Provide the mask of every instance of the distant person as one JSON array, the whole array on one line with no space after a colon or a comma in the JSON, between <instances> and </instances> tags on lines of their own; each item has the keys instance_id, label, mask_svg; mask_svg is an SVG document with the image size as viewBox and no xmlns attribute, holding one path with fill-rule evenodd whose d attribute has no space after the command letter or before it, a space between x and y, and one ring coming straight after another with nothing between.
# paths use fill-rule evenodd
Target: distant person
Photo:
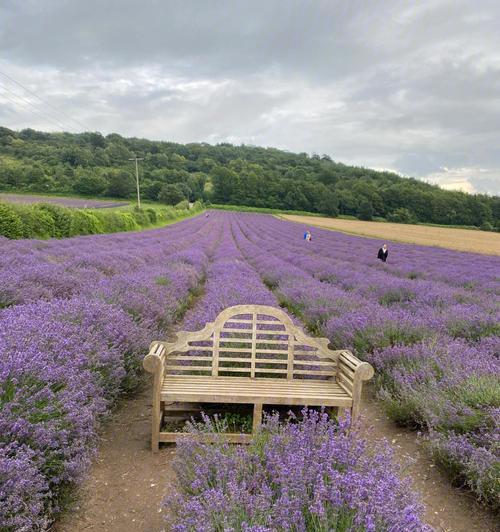
<instances>
[{"instance_id":1,"label":"distant person","mask_svg":"<svg viewBox=\"0 0 500 532\"><path fill-rule=\"evenodd\" d=\"M205 217L208 218L209 217L209 213L207 212L206 211Z\"/></svg>"},{"instance_id":2,"label":"distant person","mask_svg":"<svg viewBox=\"0 0 500 532\"><path fill-rule=\"evenodd\" d=\"M383 260L381 261L386 262L388 255L388 249L387 244L384 243L382 247L379 249L378 254L378 259Z\"/></svg>"},{"instance_id":3,"label":"distant person","mask_svg":"<svg viewBox=\"0 0 500 532\"><path fill-rule=\"evenodd\" d=\"M305 230L307 231L304 234L304 240L310 242L312 238L311 234L309 230Z\"/></svg>"}]
</instances>

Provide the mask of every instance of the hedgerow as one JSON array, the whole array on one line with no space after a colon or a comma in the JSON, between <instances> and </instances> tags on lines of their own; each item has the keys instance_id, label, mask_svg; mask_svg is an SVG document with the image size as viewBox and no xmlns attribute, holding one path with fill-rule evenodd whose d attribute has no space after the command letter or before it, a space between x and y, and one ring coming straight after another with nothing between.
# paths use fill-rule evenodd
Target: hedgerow
<instances>
[{"instance_id":1,"label":"hedgerow","mask_svg":"<svg viewBox=\"0 0 500 532\"><path fill-rule=\"evenodd\" d=\"M4 236L10 239L27 238L64 238L72 236L129 231L137 230L161 223L178 219L201 210L203 205L197 201L191 210L187 201L172 207L123 210L105 209L93 210L70 208L53 204L43 203L31 205L4 203L0 203L0 236Z\"/></svg>"}]
</instances>

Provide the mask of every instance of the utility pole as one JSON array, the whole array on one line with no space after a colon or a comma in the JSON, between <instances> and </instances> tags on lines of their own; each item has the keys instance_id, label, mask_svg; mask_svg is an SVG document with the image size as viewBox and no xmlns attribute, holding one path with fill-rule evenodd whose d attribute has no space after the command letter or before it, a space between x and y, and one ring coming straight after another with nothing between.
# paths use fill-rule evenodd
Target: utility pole
<instances>
[{"instance_id":1,"label":"utility pole","mask_svg":"<svg viewBox=\"0 0 500 532\"><path fill-rule=\"evenodd\" d=\"M137 198L137 202L139 210L141 208L140 199L139 177L138 170L138 161L145 159L143 158L139 158L136 156L133 158L129 158L130 161L135 161L136 178Z\"/></svg>"}]
</instances>

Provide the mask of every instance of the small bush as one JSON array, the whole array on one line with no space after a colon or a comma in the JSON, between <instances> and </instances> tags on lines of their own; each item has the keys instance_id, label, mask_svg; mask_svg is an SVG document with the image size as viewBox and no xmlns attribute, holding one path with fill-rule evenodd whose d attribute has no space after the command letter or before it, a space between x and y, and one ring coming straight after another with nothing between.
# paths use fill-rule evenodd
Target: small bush
<instances>
[{"instance_id":1,"label":"small bush","mask_svg":"<svg viewBox=\"0 0 500 532\"><path fill-rule=\"evenodd\" d=\"M187 200L183 200L176 204L174 208L177 210L188 210L189 208L189 201Z\"/></svg>"},{"instance_id":2,"label":"small bush","mask_svg":"<svg viewBox=\"0 0 500 532\"><path fill-rule=\"evenodd\" d=\"M54 218L50 212L44 209L40 209L38 205L34 205L33 208L36 218L36 227L34 236L44 238L54 237L56 233L55 224Z\"/></svg>"},{"instance_id":3,"label":"small bush","mask_svg":"<svg viewBox=\"0 0 500 532\"><path fill-rule=\"evenodd\" d=\"M51 204L45 204L43 203L38 205L38 210L48 212L54 220L54 236L61 238L70 236L71 232L71 227L72 211L68 208L57 205Z\"/></svg>"},{"instance_id":4,"label":"small bush","mask_svg":"<svg viewBox=\"0 0 500 532\"><path fill-rule=\"evenodd\" d=\"M416 219L412 212L405 208L399 208L387 215L387 220L391 222L407 224L411 224L416 223Z\"/></svg>"},{"instance_id":5,"label":"small bush","mask_svg":"<svg viewBox=\"0 0 500 532\"><path fill-rule=\"evenodd\" d=\"M348 420L342 420L339 426L325 414L304 409L302 421L292 418L285 424L280 423L277 415L267 419L260 433L249 446L233 446L223 443L205 444L195 440L184 440L179 443L175 465L180 490L165 500L167 525L173 530L297 530L313 532L331 530L346 532L350 530L411 530L415 532L429 530L420 520L421 507L407 482L399 478L388 447L379 446L373 453L367 452L365 443L352 431L348 431ZM193 427L194 433L223 432L219 423L206 418L205 424Z\"/></svg>"},{"instance_id":6,"label":"small bush","mask_svg":"<svg viewBox=\"0 0 500 532\"><path fill-rule=\"evenodd\" d=\"M150 219L147 212L143 211L145 210L135 208L133 212L133 215L136 222L139 226L146 226L150 224Z\"/></svg>"},{"instance_id":7,"label":"small bush","mask_svg":"<svg viewBox=\"0 0 500 532\"><path fill-rule=\"evenodd\" d=\"M157 222L157 214L155 210L150 208L145 210L147 211L146 212L148 217L151 224L156 224Z\"/></svg>"},{"instance_id":8,"label":"small bush","mask_svg":"<svg viewBox=\"0 0 500 532\"><path fill-rule=\"evenodd\" d=\"M9 205L0 202L0 235L4 236L10 239L22 238L23 234L23 224L21 219L15 210Z\"/></svg>"},{"instance_id":9,"label":"small bush","mask_svg":"<svg viewBox=\"0 0 500 532\"><path fill-rule=\"evenodd\" d=\"M495 231L495 229L493 225L490 222L486 221L480 226L480 229L483 231Z\"/></svg>"},{"instance_id":10,"label":"small bush","mask_svg":"<svg viewBox=\"0 0 500 532\"><path fill-rule=\"evenodd\" d=\"M70 236L82 235L95 234L101 233L102 224L101 224L96 216L92 213L87 211L75 209L71 221L70 232Z\"/></svg>"}]
</instances>

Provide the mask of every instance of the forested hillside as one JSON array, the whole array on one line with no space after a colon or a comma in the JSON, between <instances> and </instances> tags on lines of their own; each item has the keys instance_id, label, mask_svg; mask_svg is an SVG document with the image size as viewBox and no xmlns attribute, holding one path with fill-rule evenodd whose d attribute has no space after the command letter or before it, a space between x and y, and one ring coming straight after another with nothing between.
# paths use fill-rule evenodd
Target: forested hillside
<instances>
[{"instance_id":1,"label":"forested hillside","mask_svg":"<svg viewBox=\"0 0 500 532\"><path fill-rule=\"evenodd\" d=\"M192 201L199 199L220 203L316 212L332 215L353 215L366 220L379 217L402 222L421 222L478 226L484 229L500 228L500 198L446 191L414 179L403 178L393 173L348 166L333 161L327 156L296 154L275 149L225 144L181 144L122 137L115 133L105 137L96 132L77 134L40 132L28 129L17 132L0 127L0 189L75 194L124 198L133 197L135 189L133 162L128 159L136 155L145 159L140 162L142 193L145 198L169 204L175 204L186 198Z\"/></svg>"}]
</instances>

